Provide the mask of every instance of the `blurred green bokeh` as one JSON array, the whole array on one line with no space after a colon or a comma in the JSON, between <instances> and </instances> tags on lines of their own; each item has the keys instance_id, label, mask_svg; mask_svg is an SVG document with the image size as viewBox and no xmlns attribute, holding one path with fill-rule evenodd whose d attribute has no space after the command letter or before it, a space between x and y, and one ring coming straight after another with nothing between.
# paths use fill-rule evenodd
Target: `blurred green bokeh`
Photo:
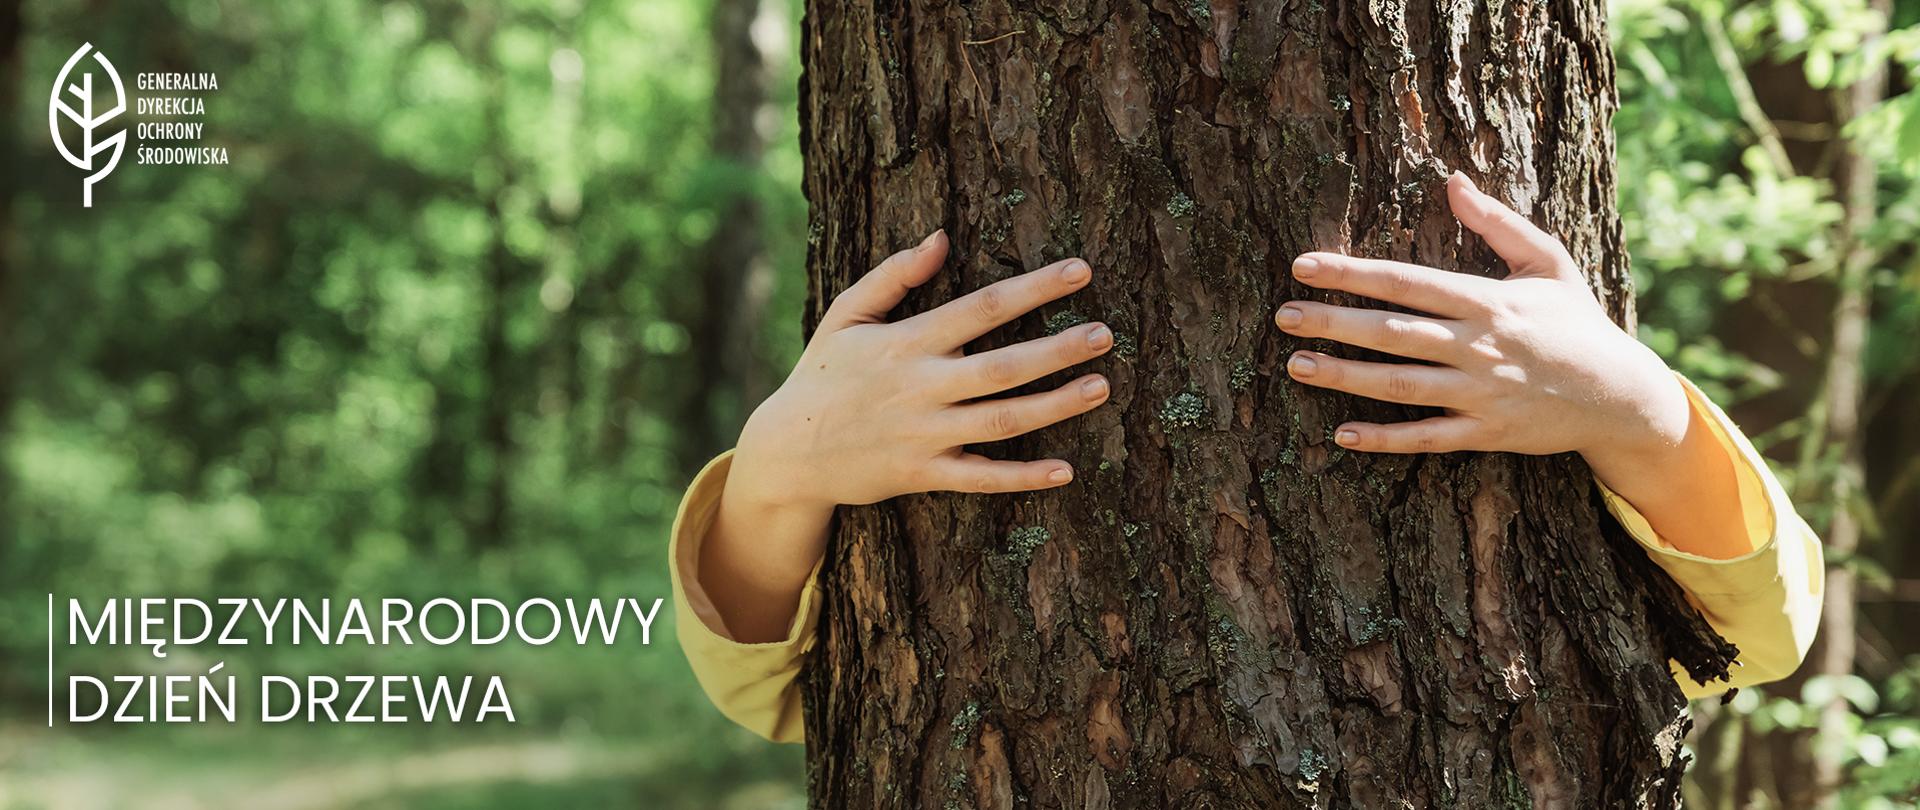
<instances>
[{"instance_id":1,"label":"blurred green bokeh","mask_svg":"<svg viewBox=\"0 0 1920 810\"><path fill-rule=\"evenodd\" d=\"M456 3L166 1L26 4L12 133L4 441L0 446L0 688L0 807L254 806L309 782L346 805L409 807L713 807L738 794L757 806L800 794L799 749L771 746L730 725L703 701L676 647L664 609L652 646L460 648L252 647L223 659L246 684L263 672L501 673L511 690L518 725L43 728L45 593L91 600L118 595L368 597L667 596L664 539L681 486L711 448L680 434L693 409L723 408L689 340L703 314L698 255L733 197L757 197L767 264L797 270L803 257L791 32L798 7L766 7L768 150L756 167L711 154L714 71L707 4L680 0ZM130 86L137 71L213 71L221 85L206 97L206 142L229 148L229 166L136 166L131 153L97 189L93 210L78 208L79 172L55 156L46 128L45 88L81 41L107 52ZM60 651L58 673L205 672L210 659L118 648ZM767 328L753 332L758 363L777 368L797 353L801 274L778 274ZM416 790L391 775L434 766L449 774Z\"/></svg>"},{"instance_id":2,"label":"blurred green bokeh","mask_svg":"<svg viewBox=\"0 0 1920 810\"><path fill-rule=\"evenodd\" d=\"M767 745L724 721L701 697L668 631L647 648L250 648L222 659L245 680L264 672L502 673L513 692L517 726L43 726L46 593L92 601L109 596L413 597L666 596L665 535L682 485L798 353L806 226L797 143L797 0L746 3L758 88L746 112L763 144L717 149L724 20L708 0L487 0L475 3L356 0L26 0L15 39L6 207L0 217L0 807L781 807L801 804L800 749ZM1854 565L1869 582L1857 679L1866 688L1846 754L1859 806L1912 806L1899 778L1920 768L1915 590L1920 558L1895 541L1920 525L1920 386L1913 373L1920 339L1920 105L1910 91L1920 56L1920 3L1901 3L1882 44L1860 49L1864 4L1850 0L1616 0L1622 206L1640 288L1642 338L1736 412L1799 493L1819 493L1849 469L1832 449L1805 441L1826 350L1842 205L1828 176L1832 147L1850 133L1879 160L1867 377L1871 400L1862 505L1801 499L1817 526L1840 508L1861 509L1873 528ZM80 174L54 154L41 99L79 42L106 51L122 71L208 71L219 75L203 121L233 163L215 167L123 165L96 188L94 209L78 208ZM61 650L56 673L205 672L209 658L120 648ZM1892 99L1843 131L1816 102L1876 61L1892 65ZM1728 713L1760 734L1801 727L1818 695L1764 690ZM1755 74L1780 132L1760 133L1742 106L1744 76L1715 59L1722 44ZM733 272L760 297L751 309L715 305L709 273ZM716 246L751 233L755 271L712 267ZM719 366L701 339L721 333L741 356ZM1784 138L1784 168L1766 149Z\"/></svg>"}]
</instances>

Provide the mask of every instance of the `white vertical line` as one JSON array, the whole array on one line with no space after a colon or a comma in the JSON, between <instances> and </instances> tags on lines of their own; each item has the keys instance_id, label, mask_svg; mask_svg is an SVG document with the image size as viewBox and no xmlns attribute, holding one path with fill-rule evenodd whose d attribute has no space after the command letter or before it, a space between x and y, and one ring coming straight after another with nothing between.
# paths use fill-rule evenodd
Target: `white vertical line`
<instances>
[{"instance_id":1,"label":"white vertical line","mask_svg":"<svg viewBox=\"0 0 1920 810\"><path fill-rule=\"evenodd\" d=\"M48 637L47 701L48 725L50 729L54 727L54 706L53 654L54 638L54 601L53 592L48 592Z\"/></svg>"}]
</instances>

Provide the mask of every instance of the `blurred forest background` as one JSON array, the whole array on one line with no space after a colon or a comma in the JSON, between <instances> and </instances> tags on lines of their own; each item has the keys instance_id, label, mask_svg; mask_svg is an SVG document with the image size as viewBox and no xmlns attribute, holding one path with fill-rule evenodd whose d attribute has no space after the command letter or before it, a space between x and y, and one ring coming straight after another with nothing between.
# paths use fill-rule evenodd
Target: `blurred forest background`
<instances>
[{"instance_id":1,"label":"blurred forest background","mask_svg":"<svg viewBox=\"0 0 1920 810\"><path fill-rule=\"evenodd\" d=\"M500 672L512 688L519 726L44 726L45 596L665 596L665 533L681 487L798 355L807 215L798 187L796 0L301 0L33 0L0 4L0 99L8 158L0 207L0 807L799 807L799 749L761 744L706 706L668 633L651 647L434 649L428 654L317 647L225 656L229 672ZM1782 807L1819 778L1844 786L1826 799L1845 807L1915 807L1920 796L1920 336L1920 0L1614 0L1622 202L1640 295L1641 336L1747 425L1830 545L1831 598L1820 645L1795 680L1699 706L1690 807ZM221 89L206 95L208 142L229 148L229 167L133 166L130 155L80 209L79 177L49 142L44 101L54 75L81 41L101 47L129 80L135 71L215 71ZM63 651L58 672L205 671L210 659L122 650Z\"/></svg>"}]
</instances>

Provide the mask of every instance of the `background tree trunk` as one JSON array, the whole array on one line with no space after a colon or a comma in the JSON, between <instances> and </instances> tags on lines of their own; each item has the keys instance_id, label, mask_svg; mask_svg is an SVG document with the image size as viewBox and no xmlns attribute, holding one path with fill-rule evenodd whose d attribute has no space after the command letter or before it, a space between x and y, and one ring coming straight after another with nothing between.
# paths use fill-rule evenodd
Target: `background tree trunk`
<instances>
[{"instance_id":1,"label":"background tree trunk","mask_svg":"<svg viewBox=\"0 0 1920 810\"><path fill-rule=\"evenodd\" d=\"M1814 675L1837 678L1854 675L1858 600L1855 556L1861 545L1865 471L1860 439L1867 339L1872 303L1872 272L1880 258L1867 233L1878 217L1878 166L1865 145L1848 138L1844 142L1837 179L1845 213L1840 228L1841 243L1846 247L1840 258L1830 355L1807 454L1827 457L1834 465L1826 493L1833 510L1826 537L1834 563L1827 568L1819 642L1811 654ZM1846 699L1836 696L1820 707L1819 731L1813 742L1813 788L1816 807L1834 807L1841 786L1848 748L1848 723L1854 714ZM1882 62L1870 66L1854 84L1839 91L1840 120L1856 120L1885 98L1887 75ZM1871 0L1869 6L1884 22L1891 14L1891 0ZM1885 36L1878 26L1863 38L1862 47L1874 47Z\"/></svg>"},{"instance_id":2,"label":"background tree trunk","mask_svg":"<svg viewBox=\"0 0 1920 810\"><path fill-rule=\"evenodd\" d=\"M22 84L20 47L22 26L20 5L16 3L0 7L0 114L13 121ZM0 195L0 335L12 335L13 314L12 269L16 260L12 211L13 195ZM13 400L13 346L0 344L0 425L8 424L8 416ZM8 156L8 171L15 177L24 153L12 128L6 128L6 133L0 137ZM0 481L4 481L6 471L0 468Z\"/></svg>"},{"instance_id":3,"label":"background tree trunk","mask_svg":"<svg viewBox=\"0 0 1920 810\"><path fill-rule=\"evenodd\" d=\"M1578 459L1474 455L1363 457L1339 449L1329 435L1342 419L1400 420L1416 411L1291 385L1278 370L1297 342L1271 326L1271 312L1291 297L1349 301L1295 285L1283 271L1298 252L1326 248L1497 275L1497 259L1450 218L1442 191L1447 171L1460 169L1564 239L1617 319L1632 319L1612 169L1613 63L1597 0L1531 4L1399 3L901 3L811 2L803 33L802 138L812 219L810 327L834 295L886 254L943 225L955 246L947 271L907 301L909 312L1063 256L1085 256L1096 270L1090 288L981 341L998 346L1091 318L1113 325L1117 349L1093 366L1113 380L1113 401L1093 414L986 452L1069 458L1081 472L1069 488L1025 497L919 496L843 512L828 557L822 636L806 677L811 794L817 807L1675 806L1687 719L1665 662L1672 654L1703 675L1723 672L1730 653L1603 513Z\"/></svg>"},{"instance_id":4,"label":"background tree trunk","mask_svg":"<svg viewBox=\"0 0 1920 810\"><path fill-rule=\"evenodd\" d=\"M17 106L23 85L21 44L22 22L20 4L12 3L0 8L0 120L16 120ZM0 335L15 336L15 313L14 268L18 260L12 204L13 194L0 194ZM0 432L10 426L16 387L16 349L11 338L0 342ZM20 178L27 176L20 170L25 154L14 128L0 128L5 130L0 142L5 147L9 177ZM15 486L10 465L0 464L0 520L11 511L11 496ZM0 552L7 551L15 542L10 538L0 542Z\"/></svg>"},{"instance_id":5,"label":"background tree trunk","mask_svg":"<svg viewBox=\"0 0 1920 810\"><path fill-rule=\"evenodd\" d=\"M736 438L749 406L766 397L768 382L758 344L772 283L771 268L764 253L760 191L751 181L760 175L766 143L757 123L766 106L770 73L752 31L763 15L761 0L716 0L710 25L715 61L713 116L713 153L721 173L717 225L702 247L698 305L691 308L695 373L688 404L688 420L680 432L685 444L680 454L683 469L689 477Z\"/></svg>"},{"instance_id":6,"label":"background tree trunk","mask_svg":"<svg viewBox=\"0 0 1920 810\"><path fill-rule=\"evenodd\" d=\"M1752 435L1775 433L1784 424L1803 422L1797 441L1781 442L1774 459L1794 469L1795 501L1811 507L1813 524L1825 539L1827 566L1821 626L1805 662L1793 676L1765 687L1762 694L1799 701L1810 680L1856 675L1885 680L1897 670L1905 645L1876 631L1860 602L1877 596L1891 603L1876 621L1883 627L1899 625L1899 604L1913 599L1895 589L1876 594L1854 573L1867 527L1877 525L1891 537L1903 536L1901 467L1912 454L1900 437L1916 407L1895 381L1876 392L1867 376L1867 348L1874 306L1872 272L1892 260L1872 237L1882 204L1876 182L1881 167L1848 126L1894 91L1884 64L1871 64L1853 83L1827 88L1811 85L1802 59L1742 63L1720 19L1705 15L1698 18L1734 94L1751 94L1753 107L1742 111L1747 127L1769 154L1776 154L1781 176L1812 176L1831 183L1843 214L1833 229L1829 265L1809 279L1759 279L1714 331L1728 348L1774 369L1784 384L1731 410ZM1688 807L1821 807L1834 805L1845 777L1848 717L1855 714L1843 697L1816 705L1817 728L1780 727L1731 712L1702 713L1706 729L1692 745L1704 763L1690 774L1701 796ZM1862 33L1863 53L1882 40L1893 9L1887 0L1867 3L1880 22ZM1903 573L1898 554L1875 554L1895 578Z\"/></svg>"}]
</instances>

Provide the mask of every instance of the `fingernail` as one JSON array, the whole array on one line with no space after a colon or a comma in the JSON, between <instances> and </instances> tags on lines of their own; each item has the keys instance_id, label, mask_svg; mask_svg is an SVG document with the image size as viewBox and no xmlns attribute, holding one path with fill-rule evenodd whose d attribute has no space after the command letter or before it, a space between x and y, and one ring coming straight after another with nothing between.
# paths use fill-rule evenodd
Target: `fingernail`
<instances>
[{"instance_id":1,"label":"fingernail","mask_svg":"<svg viewBox=\"0 0 1920 810\"><path fill-rule=\"evenodd\" d=\"M1279 326L1284 329L1296 328L1301 325L1304 319L1303 311L1290 305L1282 307L1276 314L1276 321Z\"/></svg>"},{"instance_id":2,"label":"fingernail","mask_svg":"<svg viewBox=\"0 0 1920 810\"><path fill-rule=\"evenodd\" d=\"M1087 342L1090 349L1097 351L1103 351L1111 345L1113 336L1111 330L1102 323L1087 334Z\"/></svg>"},{"instance_id":3,"label":"fingernail","mask_svg":"<svg viewBox=\"0 0 1920 810\"><path fill-rule=\"evenodd\" d=\"M944 231L944 229L936 229L935 231L924 238L922 242L915 248L916 252L925 250L932 246L937 239Z\"/></svg>"},{"instance_id":4,"label":"fingernail","mask_svg":"<svg viewBox=\"0 0 1920 810\"><path fill-rule=\"evenodd\" d=\"M1061 270L1062 279L1071 284L1079 284L1090 278L1091 272L1087 264L1079 260L1072 260Z\"/></svg>"},{"instance_id":5,"label":"fingernail","mask_svg":"<svg viewBox=\"0 0 1920 810\"><path fill-rule=\"evenodd\" d=\"M1081 387L1084 399L1089 402L1096 402L1104 399L1107 395L1109 387L1107 381L1101 376L1084 382Z\"/></svg>"},{"instance_id":6,"label":"fingernail","mask_svg":"<svg viewBox=\"0 0 1920 810\"><path fill-rule=\"evenodd\" d=\"M1293 267L1293 272L1296 278L1304 280L1312 278L1318 274L1322 266L1318 259L1310 256L1303 256L1295 260Z\"/></svg>"},{"instance_id":7,"label":"fingernail","mask_svg":"<svg viewBox=\"0 0 1920 810\"><path fill-rule=\"evenodd\" d=\"M1313 358L1303 353L1295 353L1290 359L1288 364L1289 370L1294 377L1309 377L1317 372L1317 363Z\"/></svg>"},{"instance_id":8,"label":"fingernail","mask_svg":"<svg viewBox=\"0 0 1920 810\"><path fill-rule=\"evenodd\" d=\"M1344 447L1351 447L1358 443L1359 438L1357 432L1343 429L1336 432L1334 439L1336 443Z\"/></svg>"},{"instance_id":9,"label":"fingernail","mask_svg":"<svg viewBox=\"0 0 1920 810\"><path fill-rule=\"evenodd\" d=\"M1062 468L1051 471L1048 475L1048 480L1053 483L1058 484L1068 483L1072 478L1072 472L1068 469Z\"/></svg>"}]
</instances>

